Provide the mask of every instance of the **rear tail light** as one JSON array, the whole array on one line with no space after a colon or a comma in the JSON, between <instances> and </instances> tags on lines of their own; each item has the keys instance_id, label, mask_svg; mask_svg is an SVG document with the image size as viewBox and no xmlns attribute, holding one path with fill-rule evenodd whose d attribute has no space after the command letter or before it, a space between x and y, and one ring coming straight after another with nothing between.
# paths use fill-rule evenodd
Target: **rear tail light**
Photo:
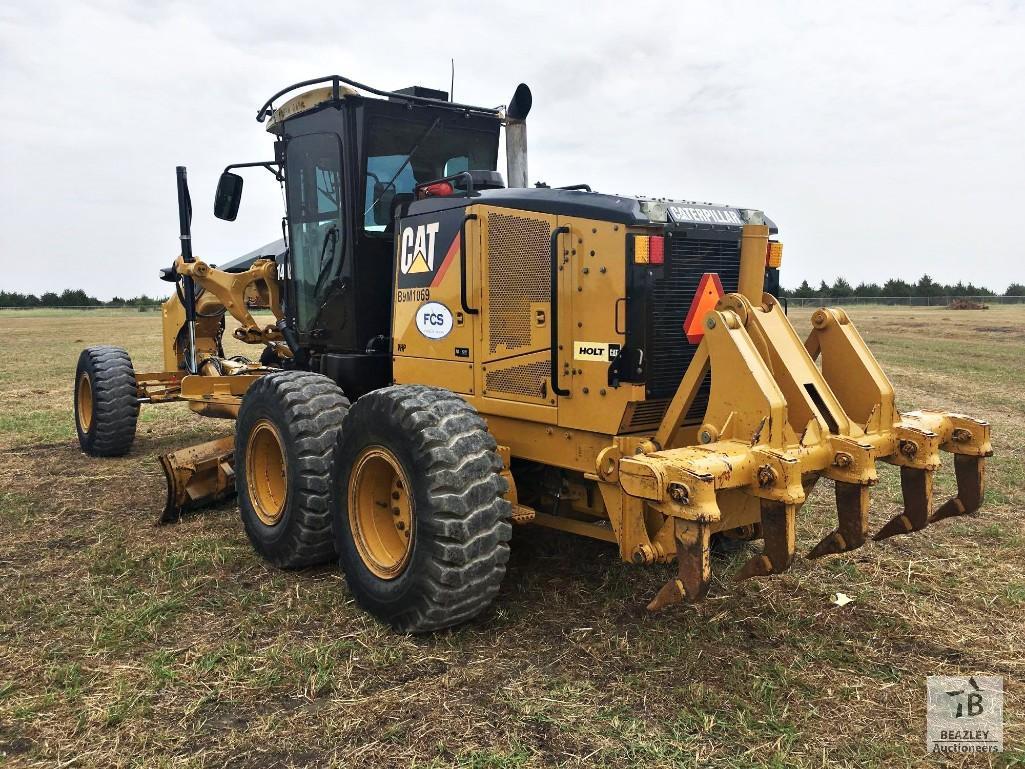
<instances>
[{"instance_id":1,"label":"rear tail light","mask_svg":"<svg viewBox=\"0 0 1025 769\"><path fill-rule=\"evenodd\" d=\"M649 236L649 263L659 265L664 263L664 236Z\"/></svg>"},{"instance_id":2,"label":"rear tail light","mask_svg":"<svg viewBox=\"0 0 1025 769\"><path fill-rule=\"evenodd\" d=\"M639 264L647 264L660 265L664 264L664 236L654 236L634 235L634 263Z\"/></svg>"},{"instance_id":3,"label":"rear tail light","mask_svg":"<svg viewBox=\"0 0 1025 769\"><path fill-rule=\"evenodd\" d=\"M767 245L766 258L766 266L772 268L779 268L781 265L783 248L782 243L775 241L769 241Z\"/></svg>"}]
</instances>

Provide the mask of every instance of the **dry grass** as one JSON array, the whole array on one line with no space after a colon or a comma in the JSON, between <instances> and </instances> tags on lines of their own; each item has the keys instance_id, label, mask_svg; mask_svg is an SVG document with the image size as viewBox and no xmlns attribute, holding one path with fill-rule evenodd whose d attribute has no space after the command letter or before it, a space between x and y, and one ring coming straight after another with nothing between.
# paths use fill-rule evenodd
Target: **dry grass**
<instances>
[{"instance_id":1,"label":"dry grass","mask_svg":"<svg viewBox=\"0 0 1025 769\"><path fill-rule=\"evenodd\" d=\"M470 626L424 639L394 635L356 609L335 567L287 574L266 567L249 549L232 503L163 529L153 525L164 495L156 454L228 432L228 423L195 418L179 406L144 409L136 446L127 458L101 462L78 452L69 404L78 349L95 342L124 344L140 369L158 368L159 319L155 314L0 313L5 352L0 377L0 571L5 594L0 620L0 760L14 766L466 766L718 766L741 767L908 766L924 764L924 677L930 674L993 673L1006 677L1006 752L996 765L1024 762L1022 712L1025 669L1025 467L1025 309L999 307L986 312L861 308L851 312L898 387L901 406L952 407L992 420L997 456L991 463L989 495L982 513L819 563L800 562L784 577L735 586L720 578L707 603L650 616L641 608L670 572L622 565L611 547L539 530L518 530L509 574L494 608ZM831 526L832 503L825 488L801 514L801 546L809 546ZM900 490L888 470L874 496L874 526L895 514ZM736 567L737 554L714 563L719 575ZM855 598L843 609L828 600L837 590ZM800 311L795 323L806 329L808 313Z\"/></svg>"}]
</instances>

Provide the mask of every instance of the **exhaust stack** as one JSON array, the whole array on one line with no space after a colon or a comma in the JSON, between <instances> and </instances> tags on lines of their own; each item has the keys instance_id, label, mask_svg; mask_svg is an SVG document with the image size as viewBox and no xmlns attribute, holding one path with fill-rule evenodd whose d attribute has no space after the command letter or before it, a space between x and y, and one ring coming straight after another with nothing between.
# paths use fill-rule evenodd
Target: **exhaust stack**
<instances>
[{"instance_id":1,"label":"exhaust stack","mask_svg":"<svg viewBox=\"0 0 1025 769\"><path fill-rule=\"evenodd\" d=\"M527 144L526 118L532 106L532 95L528 85L521 83L516 89L506 111L506 120L505 124L506 136L507 171L508 187L513 188L528 187Z\"/></svg>"}]
</instances>

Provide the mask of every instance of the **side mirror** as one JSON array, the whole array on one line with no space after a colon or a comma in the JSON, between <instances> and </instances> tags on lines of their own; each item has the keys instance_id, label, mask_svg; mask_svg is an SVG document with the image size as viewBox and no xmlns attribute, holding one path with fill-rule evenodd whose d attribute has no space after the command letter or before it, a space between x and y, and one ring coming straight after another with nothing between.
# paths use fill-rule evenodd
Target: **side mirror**
<instances>
[{"instance_id":1,"label":"side mirror","mask_svg":"<svg viewBox=\"0 0 1025 769\"><path fill-rule=\"evenodd\" d=\"M240 203L243 184L242 176L226 171L221 174L215 195L214 212L215 217L228 221L235 221Z\"/></svg>"}]
</instances>

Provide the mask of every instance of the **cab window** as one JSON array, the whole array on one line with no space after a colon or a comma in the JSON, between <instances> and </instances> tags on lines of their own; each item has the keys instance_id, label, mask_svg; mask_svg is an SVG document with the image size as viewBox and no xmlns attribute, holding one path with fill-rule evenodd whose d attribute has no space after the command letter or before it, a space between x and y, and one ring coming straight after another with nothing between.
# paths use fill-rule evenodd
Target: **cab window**
<instances>
[{"instance_id":1,"label":"cab window","mask_svg":"<svg viewBox=\"0 0 1025 769\"><path fill-rule=\"evenodd\" d=\"M286 158L286 172L289 218L291 232L290 245L296 321L300 330L310 330L328 293L340 275L344 260L341 152L341 145L337 134L319 133L295 137L289 141Z\"/></svg>"},{"instance_id":2,"label":"cab window","mask_svg":"<svg viewBox=\"0 0 1025 769\"><path fill-rule=\"evenodd\" d=\"M389 232L394 209L399 201L412 199L414 187L418 184L469 170L494 169L496 161L496 137L490 133L443 122L399 120L377 116L369 121L364 202L364 229L368 232Z\"/></svg>"}]
</instances>

